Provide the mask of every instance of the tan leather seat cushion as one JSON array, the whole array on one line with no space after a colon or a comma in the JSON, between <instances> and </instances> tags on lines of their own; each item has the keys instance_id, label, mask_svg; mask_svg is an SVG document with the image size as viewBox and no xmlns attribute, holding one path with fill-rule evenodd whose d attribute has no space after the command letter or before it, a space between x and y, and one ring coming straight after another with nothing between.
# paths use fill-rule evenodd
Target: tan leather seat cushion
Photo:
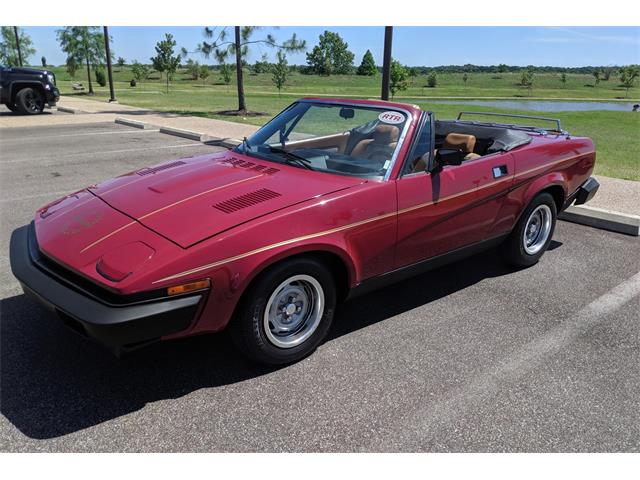
<instances>
[{"instance_id":1,"label":"tan leather seat cushion","mask_svg":"<svg viewBox=\"0 0 640 480\"><path fill-rule=\"evenodd\" d=\"M476 141L476 137L472 135L461 134L455 133L449 133L446 137L443 144L442 148L447 148L460 149L466 153L473 153L474 151Z\"/></svg>"},{"instance_id":2,"label":"tan leather seat cushion","mask_svg":"<svg viewBox=\"0 0 640 480\"><path fill-rule=\"evenodd\" d=\"M391 147L396 147L400 134L400 130L396 125L378 124L375 129L373 139L366 139L358 142L351 152L351 156L364 156L368 146L375 144L382 145L388 145Z\"/></svg>"}]
</instances>

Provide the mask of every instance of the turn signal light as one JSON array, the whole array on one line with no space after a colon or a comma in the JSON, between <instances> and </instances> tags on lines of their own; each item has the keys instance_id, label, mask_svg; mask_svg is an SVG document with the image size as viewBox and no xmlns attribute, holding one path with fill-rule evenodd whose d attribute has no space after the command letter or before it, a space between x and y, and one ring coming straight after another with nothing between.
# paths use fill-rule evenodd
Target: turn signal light
<instances>
[{"instance_id":1,"label":"turn signal light","mask_svg":"<svg viewBox=\"0 0 640 480\"><path fill-rule=\"evenodd\" d=\"M170 287L167 290L168 295L176 295L204 289L210 287L210 280L208 279L197 281Z\"/></svg>"}]
</instances>

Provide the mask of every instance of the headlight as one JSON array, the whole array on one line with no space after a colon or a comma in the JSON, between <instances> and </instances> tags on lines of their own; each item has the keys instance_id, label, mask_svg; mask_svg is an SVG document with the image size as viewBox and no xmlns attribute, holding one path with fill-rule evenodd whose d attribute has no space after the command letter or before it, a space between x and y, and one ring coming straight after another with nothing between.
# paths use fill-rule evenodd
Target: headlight
<instances>
[{"instance_id":1,"label":"headlight","mask_svg":"<svg viewBox=\"0 0 640 480\"><path fill-rule=\"evenodd\" d=\"M48 75L47 73L47 79L49 82L50 83L55 85L55 77L54 75L49 73Z\"/></svg>"}]
</instances>

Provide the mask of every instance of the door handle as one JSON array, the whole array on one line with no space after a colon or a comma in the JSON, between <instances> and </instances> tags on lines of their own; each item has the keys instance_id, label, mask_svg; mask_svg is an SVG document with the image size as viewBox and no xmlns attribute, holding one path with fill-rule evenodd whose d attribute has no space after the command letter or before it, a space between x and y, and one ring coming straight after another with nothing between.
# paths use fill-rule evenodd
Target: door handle
<instances>
[{"instance_id":1,"label":"door handle","mask_svg":"<svg viewBox=\"0 0 640 480\"><path fill-rule=\"evenodd\" d=\"M499 178L503 176L507 175L508 171L507 170L507 166L505 165L500 165L498 166L494 166L492 169L494 179L495 178Z\"/></svg>"}]
</instances>

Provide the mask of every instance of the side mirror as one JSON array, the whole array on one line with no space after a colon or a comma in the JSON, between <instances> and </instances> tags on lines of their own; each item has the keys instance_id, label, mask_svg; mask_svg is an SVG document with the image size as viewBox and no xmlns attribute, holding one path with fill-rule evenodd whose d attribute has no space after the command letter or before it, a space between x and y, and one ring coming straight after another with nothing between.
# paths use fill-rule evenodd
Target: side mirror
<instances>
[{"instance_id":1,"label":"side mirror","mask_svg":"<svg viewBox=\"0 0 640 480\"><path fill-rule=\"evenodd\" d=\"M466 154L460 149L440 148L437 152L435 158L435 163L441 167L447 165L460 165L464 160Z\"/></svg>"}]
</instances>

